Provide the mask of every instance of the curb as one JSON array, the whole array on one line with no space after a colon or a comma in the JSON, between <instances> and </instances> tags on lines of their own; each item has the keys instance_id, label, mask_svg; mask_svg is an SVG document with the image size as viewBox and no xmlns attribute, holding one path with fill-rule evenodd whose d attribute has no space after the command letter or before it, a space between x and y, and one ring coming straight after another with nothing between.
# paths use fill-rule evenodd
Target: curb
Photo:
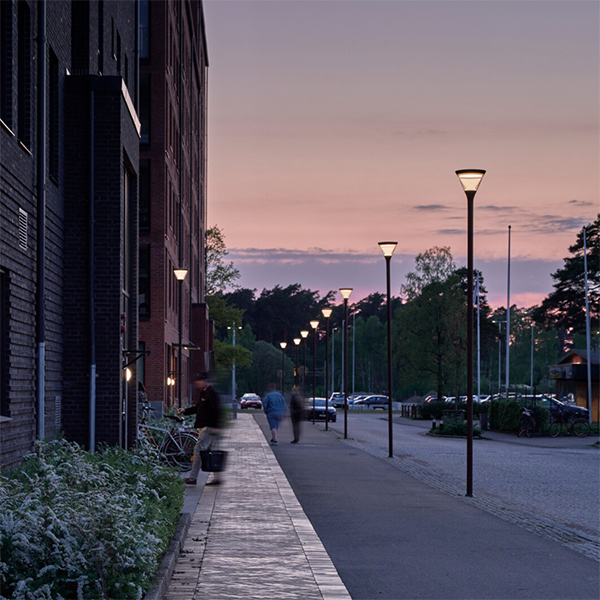
<instances>
[{"instance_id":1,"label":"curb","mask_svg":"<svg viewBox=\"0 0 600 600\"><path fill-rule=\"evenodd\" d=\"M155 578L154 583L143 598L146 600L163 600L176 565L191 523L192 515L189 513L182 513L174 534L165 553L161 562Z\"/></svg>"}]
</instances>

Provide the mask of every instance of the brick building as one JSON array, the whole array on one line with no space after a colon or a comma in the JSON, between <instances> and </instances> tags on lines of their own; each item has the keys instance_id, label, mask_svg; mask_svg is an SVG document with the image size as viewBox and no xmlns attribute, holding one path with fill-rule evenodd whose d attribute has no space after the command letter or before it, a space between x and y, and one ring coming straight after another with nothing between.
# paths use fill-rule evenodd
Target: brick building
<instances>
[{"instance_id":1,"label":"brick building","mask_svg":"<svg viewBox=\"0 0 600 600\"><path fill-rule=\"evenodd\" d=\"M140 160L140 346L146 353L140 378L144 383L150 400L164 402L168 405L188 402L191 374L206 368L205 352L209 350L208 318L204 297L204 240L206 217L206 165L207 53L201 2L186 0L182 2L140 2L140 113L142 124ZM188 270L185 279L180 283L173 272L179 268Z\"/></svg>"},{"instance_id":2,"label":"brick building","mask_svg":"<svg viewBox=\"0 0 600 600\"><path fill-rule=\"evenodd\" d=\"M188 265L191 274L183 288L187 294L184 345L191 347L191 320L196 310L203 314L203 266L202 245L205 208L204 179L204 146L206 53L201 1L67 0L1 0L0 5L0 469L16 466L35 440L64 432L66 437L93 448L99 443L130 445L135 438L137 379L144 379L144 364L140 357L138 305L148 287L146 249L138 243L152 246L156 228L164 226L164 265ZM189 170L180 175L178 154L173 154L170 177L178 185L166 188L176 201L156 193L153 207L138 201L138 190L147 191L149 167L158 173L152 151L165 153L167 146L150 145L144 135L158 135L164 123L171 123L168 141L176 146L179 123L153 108L152 115L139 109L139 58L147 16L160 10L170 18L161 25L175 28L173 35L197 65L184 72L185 86L170 87L170 94L189 93L185 115L193 121L193 107L202 104L202 120L194 127L185 121L181 155ZM177 303L167 297L174 288L166 278L151 280L152 315L163 297L171 330L178 321ZM166 218L184 189L183 236L172 238ZM170 355L163 345L178 348L170 329L156 351L152 339L144 340L153 354ZM146 319L148 306L141 302L142 318ZM170 59L170 69L178 68L178 60ZM161 185L152 176L151 186ZM205 316L198 326L204 331Z\"/></svg>"}]
</instances>

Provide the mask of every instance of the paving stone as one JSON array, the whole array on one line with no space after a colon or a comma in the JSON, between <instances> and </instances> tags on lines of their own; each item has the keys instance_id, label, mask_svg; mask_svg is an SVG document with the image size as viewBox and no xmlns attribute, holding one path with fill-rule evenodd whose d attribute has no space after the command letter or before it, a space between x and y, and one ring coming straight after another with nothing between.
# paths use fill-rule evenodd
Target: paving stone
<instances>
[{"instance_id":1,"label":"paving stone","mask_svg":"<svg viewBox=\"0 0 600 600\"><path fill-rule=\"evenodd\" d=\"M350 600L349 595L326 551L295 496L268 443L251 415L240 414L227 430L221 447L229 452L228 469L223 475L223 485L204 488L192 520L189 531L164 600L222 600L275 598L279 600Z\"/></svg>"}]
</instances>

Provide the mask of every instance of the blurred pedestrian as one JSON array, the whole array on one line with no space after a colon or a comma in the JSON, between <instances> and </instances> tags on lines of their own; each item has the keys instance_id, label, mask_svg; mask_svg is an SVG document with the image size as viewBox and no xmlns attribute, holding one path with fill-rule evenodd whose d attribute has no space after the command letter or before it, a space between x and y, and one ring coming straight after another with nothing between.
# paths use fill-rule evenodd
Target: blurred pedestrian
<instances>
[{"instance_id":1,"label":"blurred pedestrian","mask_svg":"<svg viewBox=\"0 0 600 600\"><path fill-rule=\"evenodd\" d=\"M209 374L203 371L193 379L192 399L195 403L185 409L179 408L177 413L187 415L196 414L194 427L198 430L198 438L194 450L192 468L189 477L184 480L186 484L193 485L197 484L197 477L201 467L201 459L200 452L209 449L217 444L223 416L219 394L210 383ZM213 473L213 478L205 485L217 485L221 483L221 479L218 473Z\"/></svg>"},{"instance_id":2,"label":"blurred pedestrian","mask_svg":"<svg viewBox=\"0 0 600 600\"><path fill-rule=\"evenodd\" d=\"M302 397L298 388L293 388L291 393L290 410L290 415L292 423L294 437L291 443L298 443L300 438L301 421L303 420L304 406L304 402Z\"/></svg>"},{"instance_id":3,"label":"blurred pedestrian","mask_svg":"<svg viewBox=\"0 0 600 600\"><path fill-rule=\"evenodd\" d=\"M268 383L268 392L263 399L263 409L267 417L272 436L270 442L273 446L278 444L277 433L279 427L287 411L286 403L283 395L276 391L276 385L273 383Z\"/></svg>"}]
</instances>

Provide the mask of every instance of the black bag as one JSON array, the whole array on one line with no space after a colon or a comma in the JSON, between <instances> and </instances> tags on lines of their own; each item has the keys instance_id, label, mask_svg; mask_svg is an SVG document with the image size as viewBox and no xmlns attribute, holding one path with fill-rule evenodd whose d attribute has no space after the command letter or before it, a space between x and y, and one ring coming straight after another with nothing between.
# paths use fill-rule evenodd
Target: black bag
<instances>
[{"instance_id":1,"label":"black bag","mask_svg":"<svg viewBox=\"0 0 600 600\"><path fill-rule=\"evenodd\" d=\"M204 450L200 452L201 460L201 470L207 472L220 472L225 470L227 458L227 452L219 450Z\"/></svg>"}]
</instances>

